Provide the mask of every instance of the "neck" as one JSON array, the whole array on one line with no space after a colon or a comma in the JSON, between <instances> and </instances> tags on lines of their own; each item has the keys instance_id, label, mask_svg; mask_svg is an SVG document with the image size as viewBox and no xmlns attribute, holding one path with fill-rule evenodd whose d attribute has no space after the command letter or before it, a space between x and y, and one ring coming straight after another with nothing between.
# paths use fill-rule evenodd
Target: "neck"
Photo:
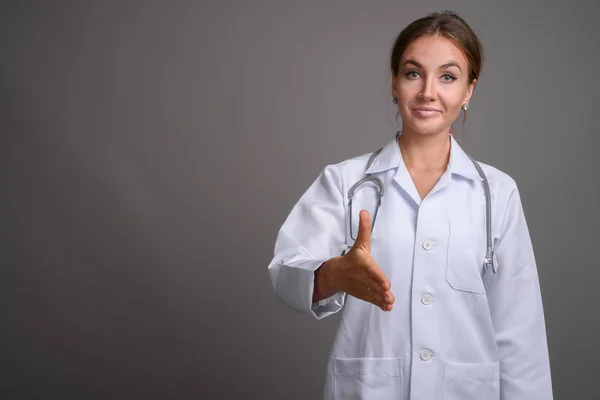
<instances>
[{"instance_id":1,"label":"neck","mask_svg":"<svg viewBox=\"0 0 600 400\"><path fill-rule=\"evenodd\" d=\"M450 145L449 132L442 132L438 134L425 135L413 133L409 131L403 131L398 140L399 147L406 167L411 170L445 170L449 161Z\"/></svg>"}]
</instances>

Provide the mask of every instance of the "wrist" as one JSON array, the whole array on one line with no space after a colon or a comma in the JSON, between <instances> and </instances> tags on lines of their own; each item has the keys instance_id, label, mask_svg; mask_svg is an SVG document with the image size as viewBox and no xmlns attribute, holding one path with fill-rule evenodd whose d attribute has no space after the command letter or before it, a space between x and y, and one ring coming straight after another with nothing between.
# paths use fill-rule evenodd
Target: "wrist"
<instances>
[{"instance_id":1,"label":"wrist","mask_svg":"<svg viewBox=\"0 0 600 400\"><path fill-rule=\"evenodd\" d=\"M329 291L335 291L336 286L335 282L335 278L337 269L337 265L338 261L341 257L337 256L339 257L334 257L325 262L321 267L319 272L320 274L320 279L323 284L323 288Z\"/></svg>"},{"instance_id":2,"label":"wrist","mask_svg":"<svg viewBox=\"0 0 600 400\"><path fill-rule=\"evenodd\" d=\"M335 294L338 290L336 289L334 277L337 260L340 257L335 257L323 263L315 272L313 298L313 302L322 300Z\"/></svg>"}]
</instances>

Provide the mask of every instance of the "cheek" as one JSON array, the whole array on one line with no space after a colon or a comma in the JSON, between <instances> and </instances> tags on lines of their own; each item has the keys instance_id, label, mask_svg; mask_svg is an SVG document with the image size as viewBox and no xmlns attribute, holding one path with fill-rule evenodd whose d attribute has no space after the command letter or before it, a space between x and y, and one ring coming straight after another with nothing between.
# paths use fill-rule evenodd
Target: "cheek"
<instances>
[{"instance_id":1,"label":"cheek","mask_svg":"<svg viewBox=\"0 0 600 400\"><path fill-rule=\"evenodd\" d=\"M418 90L411 90L408 88L404 87L403 90L399 91L398 94L398 105L402 108L406 108L410 107L411 104L414 104L418 96Z\"/></svg>"},{"instance_id":2,"label":"cheek","mask_svg":"<svg viewBox=\"0 0 600 400\"><path fill-rule=\"evenodd\" d=\"M454 88L444 88L440 89L439 96L440 101L445 105L446 109L450 112L458 112L463 105L463 101L466 96L462 91L458 91Z\"/></svg>"},{"instance_id":3,"label":"cheek","mask_svg":"<svg viewBox=\"0 0 600 400\"><path fill-rule=\"evenodd\" d=\"M404 78L404 79L399 78L398 84L396 85L396 89L399 97L407 98L416 95L421 89L418 81L411 81Z\"/></svg>"}]
</instances>

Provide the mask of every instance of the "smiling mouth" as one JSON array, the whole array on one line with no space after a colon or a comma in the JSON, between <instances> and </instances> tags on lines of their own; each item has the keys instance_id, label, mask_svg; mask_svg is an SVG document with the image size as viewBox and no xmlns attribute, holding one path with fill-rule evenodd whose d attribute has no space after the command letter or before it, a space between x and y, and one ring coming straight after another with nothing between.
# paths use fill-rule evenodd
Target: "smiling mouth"
<instances>
[{"instance_id":1,"label":"smiling mouth","mask_svg":"<svg viewBox=\"0 0 600 400\"><path fill-rule=\"evenodd\" d=\"M425 107L416 107L418 108L413 108L413 111L417 116L426 117L438 116L442 112L436 109Z\"/></svg>"}]
</instances>

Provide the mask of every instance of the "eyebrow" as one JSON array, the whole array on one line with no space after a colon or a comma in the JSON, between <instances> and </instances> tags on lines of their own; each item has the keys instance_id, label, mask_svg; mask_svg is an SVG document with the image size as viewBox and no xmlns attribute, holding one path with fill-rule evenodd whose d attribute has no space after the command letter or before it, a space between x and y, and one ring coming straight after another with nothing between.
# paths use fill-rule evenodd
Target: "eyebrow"
<instances>
[{"instance_id":1,"label":"eyebrow","mask_svg":"<svg viewBox=\"0 0 600 400\"><path fill-rule=\"evenodd\" d=\"M441 69L445 69L449 68L453 66L456 67L462 72L462 70L458 64L458 63L453 61L449 61L441 66ZM412 64L419 68L423 68L422 64L421 64L415 60L411 59L407 59L404 63L403 65L410 64Z\"/></svg>"}]
</instances>

